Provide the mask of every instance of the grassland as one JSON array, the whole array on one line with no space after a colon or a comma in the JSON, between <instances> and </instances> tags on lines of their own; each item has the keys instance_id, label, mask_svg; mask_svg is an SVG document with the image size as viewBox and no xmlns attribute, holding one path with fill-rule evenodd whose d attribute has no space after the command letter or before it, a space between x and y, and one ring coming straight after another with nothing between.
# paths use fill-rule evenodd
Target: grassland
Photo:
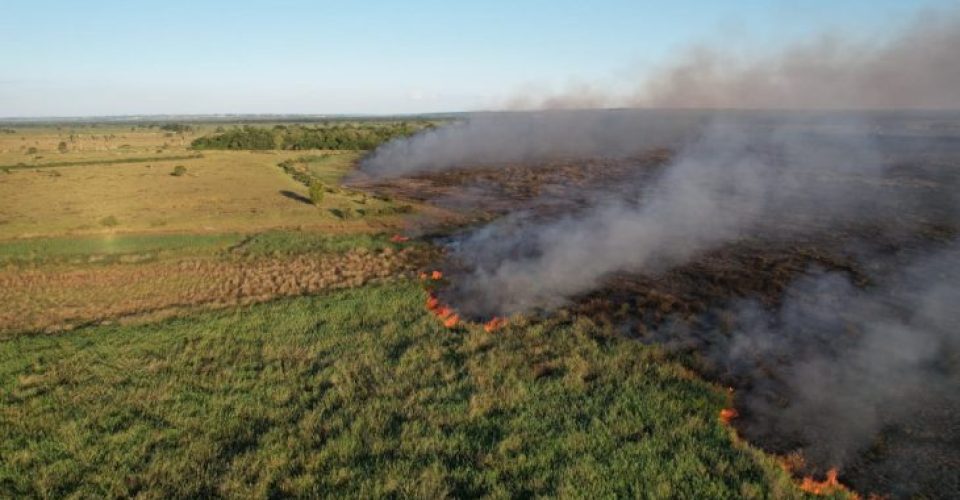
<instances>
[{"instance_id":1,"label":"grassland","mask_svg":"<svg viewBox=\"0 0 960 500\"><path fill-rule=\"evenodd\" d=\"M35 251L22 257L24 264L13 264L0 269L0 337L31 332L57 332L96 322L141 321L193 312L198 310L269 301L278 297L311 294L414 274L429 254L423 246L391 243L383 236L357 235L333 236L311 233L275 231L238 239L234 234L188 239L178 236L171 243L164 238L122 237L112 253L81 254L82 246L66 253L63 246L55 246L46 254ZM0 242L0 258L9 253ZM158 243L153 251L144 251L151 242Z\"/></svg>"},{"instance_id":2,"label":"grassland","mask_svg":"<svg viewBox=\"0 0 960 500\"><path fill-rule=\"evenodd\" d=\"M398 225L396 204L333 189L317 207L309 202L308 189L277 165L283 162L307 158L312 175L335 187L339 178L352 167L362 151L209 151L199 154L188 149L191 139L214 130L211 126L197 126L183 133L133 127L63 128L41 127L16 129L14 134L0 134L0 165L8 166L0 170L0 239L145 232L206 233L251 232L279 227L304 228L333 232L381 231ZM178 165L186 169L185 175L171 175ZM59 151L60 142L66 145L65 153Z\"/></svg>"},{"instance_id":3,"label":"grassland","mask_svg":"<svg viewBox=\"0 0 960 500\"><path fill-rule=\"evenodd\" d=\"M331 213L332 209L365 208L365 201L334 193L326 197L320 207L309 204L307 188L293 179L277 166L280 161L301 156L282 152L254 153L252 152L206 152L202 158L144 163L94 165L11 171L0 175L0 238L162 231L171 232L224 232L253 231L276 227L305 227L336 231L372 230L389 226L393 222L362 217L346 220ZM174 177L171 173L176 165L186 166L186 175ZM350 160L330 165L339 169ZM346 153L352 161L357 153ZM327 176L336 176L337 172L327 172Z\"/></svg>"},{"instance_id":4,"label":"grassland","mask_svg":"<svg viewBox=\"0 0 960 500\"><path fill-rule=\"evenodd\" d=\"M409 271L417 260L415 247L404 250L385 242L384 236L400 229L402 214L413 209L412 205L396 203L340 188L339 180L356 163L361 151L210 151L200 154L188 149L191 138L216 131L211 125L193 125L172 131L147 127L90 126L24 127L0 135L0 163L15 165L0 175L0 333L28 331L58 331L113 318L148 317L251 302L360 284ZM313 181L323 182L327 191L321 200L308 200L308 185ZM290 173L302 173L311 181L306 184ZM173 176L179 165L185 173Z\"/></svg>"},{"instance_id":5,"label":"grassland","mask_svg":"<svg viewBox=\"0 0 960 500\"><path fill-rule=\"evenodd\" d=\"M717 417L729 396L651 348L617 337L609 327L571 314L537 322L519 318L493 335L470 323L448 331L424 307L425 292L408 277L425 268L434 251L420 243L390 241L412 209L418 217L434 215L431 207L364 195L339 185L362 151L189 151L192 139L215 131L212 124L179 129L78 125L20 128L0 135L0 164L14 167L0 173L0 497L206 497L351 496L355 497L536 496L683 498L790 498L801 495L777 461L741 443ZM322 200L312 204L307 186L322 183ZM182 164L185 175L171 175Z\"/></svg>"},{"instance_id":6,"label":"grassland","mask_svg":"<svg viewBox=\"0 0 960 500\"><path fill-rule=\"evenodd\" d=\"M753 498L797 496L789 477L771 460L735 441L716 417L727 397L653 349L620 339L600 325L574 321L534 325L517 324L493 336L476 327L454 332L445 330L421 308L424 295L414 283L356 288L326 296L298 298L139 326L94 327L56 336L21 336L0 344L0 496L141 496L145 498L213 496L419 496L629 496L655 498Z\"/></svg>"}]
</instances>

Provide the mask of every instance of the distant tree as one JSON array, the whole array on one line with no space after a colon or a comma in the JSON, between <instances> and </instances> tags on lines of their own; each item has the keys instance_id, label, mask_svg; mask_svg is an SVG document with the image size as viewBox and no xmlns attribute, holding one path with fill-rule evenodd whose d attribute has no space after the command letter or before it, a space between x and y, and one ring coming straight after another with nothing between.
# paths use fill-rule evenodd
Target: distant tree
<instances>
[{"instance_id":1,"label":"distant tree","mask_svg":"<svg viewBox=\"0 0 960 500\"><path fill-rule=\"evenodd\" d=\"M272 149L293 150L328 149L351 150L370 150L385 142L414 134L433 125L428 122L373 122L356 124L332 124L316 126L292 125L287 126L277 125L271 128L247 126L197 138L190 143L193 149L262 150Z\"/></svg>"},{"instance_id":2,"label":"distant tree","mask_svg":"<svg viewBox=\"0 0 960 500\"><path fill-rule=\"evenodd\" d=\"M64 153L68 152L68 146L66 142L64 141L60 141L58 145L58 150L60 153Z\"/></svg>"}]
</instances>

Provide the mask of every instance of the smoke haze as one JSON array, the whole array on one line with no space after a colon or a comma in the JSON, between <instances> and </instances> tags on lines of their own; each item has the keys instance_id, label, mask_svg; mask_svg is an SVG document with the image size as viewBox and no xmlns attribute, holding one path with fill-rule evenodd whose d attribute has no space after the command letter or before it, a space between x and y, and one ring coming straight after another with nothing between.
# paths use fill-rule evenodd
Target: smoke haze
<instances>
[{"instance_id":1,"label":"smoke haze","mask_svg":"<svg viewBox=\"0 0 960 500\"><path fill-rule=\"evenodd\" d=\"M777 308L746 300L732 305L734 329L662 330L653 339L697 346L724 377L748 377L738 396L749 438L800 450L819 466L858 468L898 497L916 493L918 485L943 484L946 498L960 490L958 470L944 465L960 461L957 416L960 406L958 314L960 299L960 246L926 239L923 247L883 254L897 237L939 224L955 238L960 192L960 115L940 112L826 112L822 109L960 108L960 19L953 16L925 17L880 43L862 45L831 36L762 58L738 59L720 50L696 50L642 83L634 96L613 102L640 107L794 109L790 112L706 111L542 111L530 113L488 113L381 147L362 163L364 173L381 178L486 165L602 157L627 159L660 146L675 152L661 172L617 180L617 187L579 194L586 200L579 209L549 217L521 210L468 233L450 247L451 259L469 264L444 293L444 299L468 316L485 317L556 308L603 287L617 273L655 275L741 241L788 242L799 236L845 236L844 248L875 281L867 288L852 284L847 276L811 270L791 285ZM565 108L568 103L598 102L595 88L588 95L554 96L538 101L547 107ZM889 458L865 465L861 455L883 435Z\"/></svg>"},{"instance_id":2,"label":"smoke haze","mask_svg":"<svg viewBox=\"0 0 960 500\"><path fill-rule=\"evenodd\" d=\"M952 13L938 16L926 15L886 40L858 44L836 36L825 36L816 41L791 46L776 54L747 58L717 49L698 48L680 56L677 61L644 79L630 97L606 95L596 87L584 86L566 94L544 97L518 98L515 103L536 103L535 107L553 110L528 113L478 113L461 122L384 145L363 162L362 170L374 176L392 176L471 165L598 156L628 156L655 146L670 146L694 134L709 118L709 114L693 111L688 114L649 112L639 120L637 112L555 111L559 109L604 106L640 108L839 110L874 109L960 109L960 15Z\"/></svg>"},{"instance_id":3,"label":"smoke haze","mask_svg":"<svg viewBox=\"0 0 960 500\"><path fill-rule=\"evenodd\" d=\"M622 107L720 109L960 109L960 38L960 15L956 11L920 14L914 21L881 39L854 40L837 33L825 33L815 40L796 43L777 52L745 54L732 50L704 45L689 49L642 79L631 95L618 95L592 86L580 85L566 92L546 97L517 96L508 103L510 109L574 109L586 107Z\"/></svg>"},{"instance_id":4,"label":"smoke haze","mask_svg":"<svg viewBox=\"0 0 960 500\"><path fill-rule=\"evenodd\" d=\"M956 425L960 404L960 373L955 362L960 349L960 311L955 307L960 301L960 248L955 244L929 254L911 257L905 267L866 292L851 284L846 277L830 272L801 279L790 288L782 306L774 312L749 302L739 306L737 328L730 336L713 331L701 347L731 377L748 377L752 384L744 390L737 404L746 412L745 436L754 442L785 443L800 447L806 459L814 463L847 466L870 478L871 486L882 484L884 492L904 497L922 493L917 485L934 486L947 497L960 490L960 474L946 465L960 447L960 433ZM887 457L866 465L860 456L871 447L884 448L878 455Z\"/></svg>"}]
</instances>

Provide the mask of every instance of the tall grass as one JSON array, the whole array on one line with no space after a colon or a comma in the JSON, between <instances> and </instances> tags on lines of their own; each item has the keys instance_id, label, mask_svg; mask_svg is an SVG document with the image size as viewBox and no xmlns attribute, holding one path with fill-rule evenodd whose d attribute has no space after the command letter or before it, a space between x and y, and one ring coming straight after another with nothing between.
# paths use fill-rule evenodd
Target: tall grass
<instances>
[{"instance_id":1,"label":"tall grass","mask_svg":"<svg viewBox=\"0 0 960 500\"><path fill-rule=\"evenodd\" d=\"M464 496L531 497L535 496L729 498L791 497L796 494L786 474L752 450L732 442L729 431L716 420L725 396L651 348L620 339L602 326L581 319L528 325L520 321L492 336L477 328L449 332L422 311L423 293L416 284L404 283L359 288L322 297L304 297L149 325L92 327L57 336L20 336L0 343L0 497L42 496L255 497L278 496Z\"/></svg>"}]
</instances>

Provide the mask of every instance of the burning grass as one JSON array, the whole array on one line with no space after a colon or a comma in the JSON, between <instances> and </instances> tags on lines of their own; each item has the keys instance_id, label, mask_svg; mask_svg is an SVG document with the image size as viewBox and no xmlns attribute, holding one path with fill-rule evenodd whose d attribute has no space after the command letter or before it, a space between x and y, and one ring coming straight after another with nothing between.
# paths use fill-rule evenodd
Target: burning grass
<instances>
[{"instance_id":1,"label":"burning grass","mask_svg":"<svg viewBox=\"0 0 960 500\"><path fill-rule=\"evenodd\" d=\"M768 220L761 217L750 230L675 262L639 270L617 269L599 277L587 291L556 298L555 304L527 310L533 322L588 317L623 336L666 347L671 356L709 378L737 388L737 397L716 413L723 425L732 426L767 451L783 456L801 450L812 451L809 460L789 470L810 493L845 496L840 477L866 492L912 491L936 497L935 474L905 476L895 462L911 455L902 451L923 440L910 441L907 425L882 428L878 440L898 439L899 456L880 446L854 448L860 456L843 461L827 459L831 436L825 432L802 432L804 424L793 422L794 432L776 431L778 411L790 407L790 393L783 383L793 362L788 352L746 361L746 368L721 359L726 349L740 349L739 354L748 357L766 340L750 338L741 345L733 345L751 319L770 316L785 307L786 295L807 278L825 275L849 285L849 294L867 293L912 256L921 256L950 244L959 232L949 205L956 180L953 169L932 169L918 160L900 160L894 142L885 145L892 174L878 179L867 173L828 174L829 181L804 179L801 184L829 188L842 184L842 191L878 201L873 207L886 215L875 219L858 213L832 214L794 210ZM441 264L445 286L437 289L427 309L444 318L457 313L459 323L473 329L481 321L491 333L503 327L499 320L504 311L503 295L515 284L523 290L543 290L547 272L578 274L577 270L555 266L525 271L553 248L541 245L567 241L556 234L570 231L577 221L587 224L606 224L595 218L577 218L587 205L629 200L615 216L636 215L652 193L644 188L666 171L669 153L655 152L640 158L541 163L453 169L367 183L368 188L455 209L484 224L435 238L451 257ZM822 331L811 341L797 346L795 358L808 359L818 352L825 358L857 343L863 335L852 326L828 339ZM952 442L957 414L946 408L919 426L939 430ZM955 461L956 453L941 449L923 459L931 471ZM470 282L495 271L505 271L506 278L486 281L481 294ZM750 410L758 400L769 401L769 415ZM778 157L765 151L749 158L776 163ZM548 378L555 372L555 366L543 362L538 371ZM567 248L582 261L595 257ZM956 364L947 359L939 362L956 373ZM895 413L882 408L875 412L882 419ZM811 302L816 292L793 300ZM947 474L946 481L955 486L957 474ZM807 311L813 321L820 320L819 311ZM844 466L832 476L825 474L838 464ZM617 234L595 233L616 240ZM748 305L754 316L742 316ZM485 223L506 213L504 220ZM943 407L955 406L954 396ZM571 219L574 223L549 225ZM936 154L953 154L949 148Z\"/></svg>"}]
</instances>

